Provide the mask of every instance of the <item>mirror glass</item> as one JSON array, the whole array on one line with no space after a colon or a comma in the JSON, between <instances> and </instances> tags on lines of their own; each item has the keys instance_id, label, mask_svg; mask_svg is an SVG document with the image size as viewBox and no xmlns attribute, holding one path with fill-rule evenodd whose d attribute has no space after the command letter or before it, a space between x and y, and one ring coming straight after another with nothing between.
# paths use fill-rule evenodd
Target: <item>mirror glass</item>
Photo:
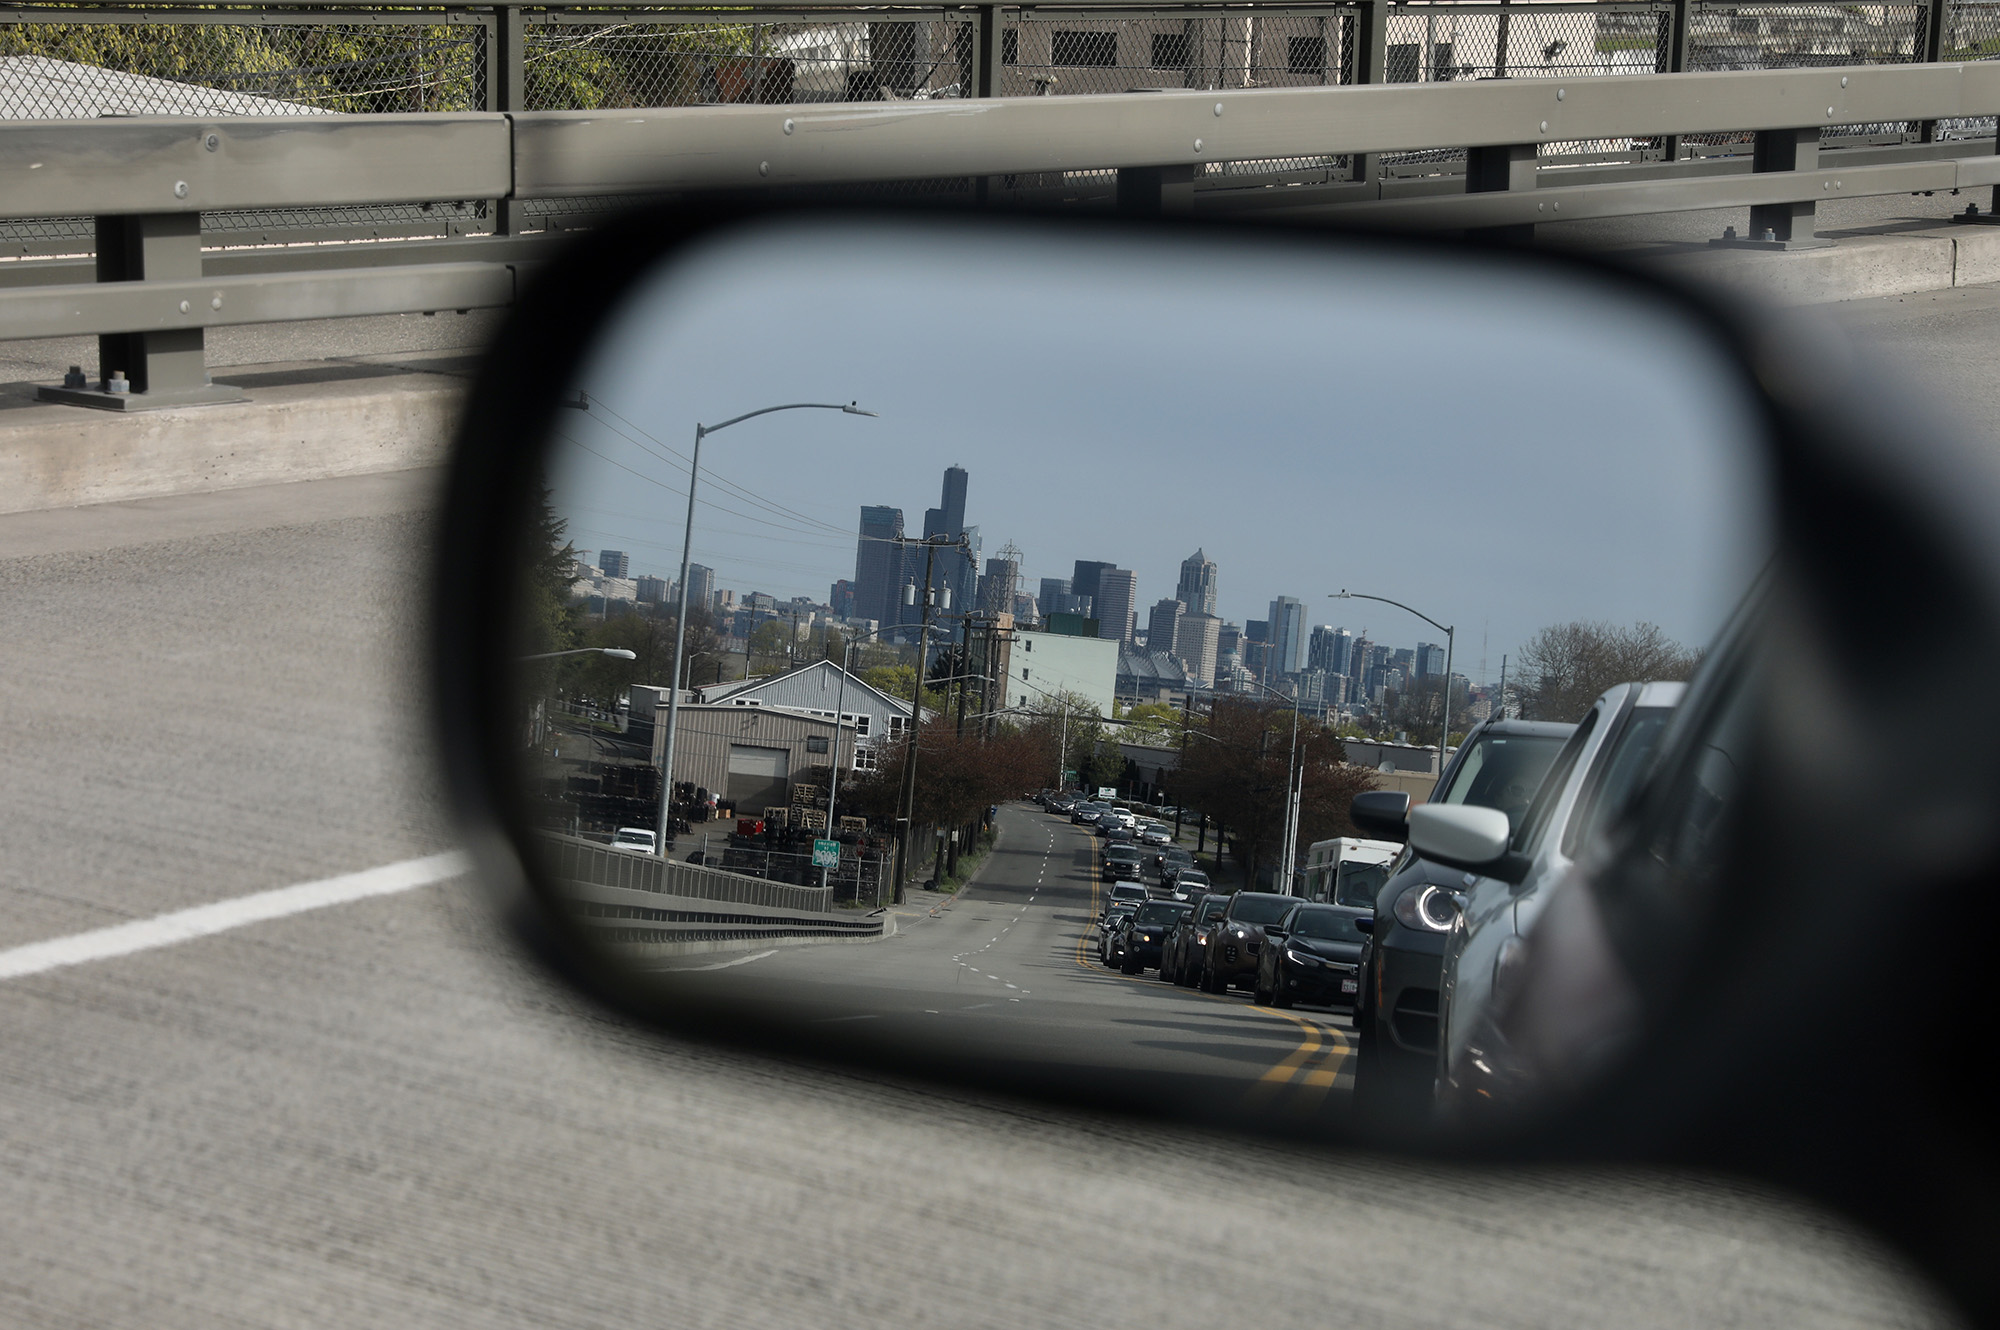
<instances>
[{"instance_id":1,"label":"mirror glass","mask_svg":"<svg viewBox=\"0 0 2000 1330\"><path fill-rule=\"evenodd\" d=\"M1629 677L1684 678L1751 578L1764 547L1758 413L1739 371L1687 312L1641 287L1569 265L1442 246L959 219L798 219L759 221L689 247L640 274L596 338L543 446L545 496L516 578L509 750L517 754L528 856L605 965L657 989L662 1002L763 1021L807 1046L904 1053L1008 1086L1048 1085L1191 1114L1317 1122L1348 1113L1363 1034L1354 1012L1375 948L1400 947L1432 968L1377 1019L1407 1068L1435 1058L1448 899L1383 897L1412 865L1402 845L1362 838L1346 817L1354 793L1383 788L1426 801L1469 732L1485 740L1446 799L1504 808L1516 825L1591 701Z\"/></svg>"}]
</instances>

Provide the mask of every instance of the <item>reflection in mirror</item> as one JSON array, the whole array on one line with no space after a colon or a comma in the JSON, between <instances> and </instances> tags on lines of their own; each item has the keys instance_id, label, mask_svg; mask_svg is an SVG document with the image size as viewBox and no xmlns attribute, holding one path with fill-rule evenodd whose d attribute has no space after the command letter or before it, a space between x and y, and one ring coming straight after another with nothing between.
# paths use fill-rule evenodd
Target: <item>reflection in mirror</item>
<instances>
[{"instance_id":1,"label":"reflection in mirror","mask_svg":"<svg viewBox=\"0 0 2000 1330\"><path fill-rule=\"evenodd\" d=\"M1007 1086L1058 1086L1231 1120L1335 1121L1349 1112L1358 1072L1414 1079L1434 1071L1442 1000L1486 986L1451 982L1437 935L1491 924L1452 907L1470 877L1416 859L1390 818L1348 815L1367 790L1501 810L1524 855L1522 811L1600 693L1634 678L1683 678L1745 587L1761 546L1756 414L1737 372L1679 308L1580 269L1447 249L933 220L793 220L763 222L688 249L637 279L591 349L545 442L545 498L518 581L515 726L531 860L610 967L687 1009L764 1019L798 1039L945 1060Z\"/></svg>"}]
</instances>

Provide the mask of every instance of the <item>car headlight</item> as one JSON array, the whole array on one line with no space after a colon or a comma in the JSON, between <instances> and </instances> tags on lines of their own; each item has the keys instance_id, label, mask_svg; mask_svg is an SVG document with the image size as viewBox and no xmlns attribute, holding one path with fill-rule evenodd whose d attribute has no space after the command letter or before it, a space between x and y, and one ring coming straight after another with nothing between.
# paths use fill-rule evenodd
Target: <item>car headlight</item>
<instances>
[{"instance_id":1,"label":"car headlight","mask_svg":"<svg viewBox=\"0 0 2000 1330\"><path fill-rule=\"evenodd\" d=\"M1324 963L1322 959L1312 954L1288 948L1285 953L1286 957L1291 961L1297 964L1309 967L1321 967Z\"/></svg>"},{"instance_id":2,"label":"car headlight","mask_svg":"<svg viewBox=\"0 0 2000 1330\"><path fill-rule=\"evenodd\" d=\"M1456 910L1449 892L1435 885L1425 884L1405 891L1396 899L1392 911L1396 919L1405 926L1418 931L1449 932L1456 917Z\"/></svg>"},{"instance_id":3,"label":"car headlight","mask_svg":"<svg viewBox=\"0 0 2000 1330\"><path fill-rule=\"evenodd\" d=\"M1248 937L1247 930L1241 928L1237 928L1232 930L1233 936L1239 939L1244 939Z\"/></svg>"},{"instance_id":4,"label":"car headlight","mask_svg":"<svg viewBox=\"0 0 2000 1330\"><path fill-rule=\"evenodd\" d=\"M1205 946L1208 940L1207 935L1200 935L1195 938L1196 944Z\"/></svg>"}]
</instances>

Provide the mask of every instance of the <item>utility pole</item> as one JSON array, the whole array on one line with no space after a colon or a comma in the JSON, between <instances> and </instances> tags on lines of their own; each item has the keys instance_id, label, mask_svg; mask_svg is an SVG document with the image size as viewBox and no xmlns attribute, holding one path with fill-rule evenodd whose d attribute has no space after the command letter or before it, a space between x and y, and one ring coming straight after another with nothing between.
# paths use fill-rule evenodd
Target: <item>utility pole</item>
<instances>
[{"instance_id":1,"label":"utility pole","mask_svg":"<svg viewBox=\"0 0 2000 1330\"><path fill-rule=\"evenodd\" d=\"M949 588L933 591L934 558L938 549L961 542L948 537L934 537L918 541L901 540L898 544L923 544L926 550L924 583L920 589L906 583L906 604L920 604L920 625L915 680L897 828L898 844L895 901L900 904L905 900L915 795L918 741L922 720L923 698L932 613L940 598L949 609Z\"/></svg>"}]
</instances>

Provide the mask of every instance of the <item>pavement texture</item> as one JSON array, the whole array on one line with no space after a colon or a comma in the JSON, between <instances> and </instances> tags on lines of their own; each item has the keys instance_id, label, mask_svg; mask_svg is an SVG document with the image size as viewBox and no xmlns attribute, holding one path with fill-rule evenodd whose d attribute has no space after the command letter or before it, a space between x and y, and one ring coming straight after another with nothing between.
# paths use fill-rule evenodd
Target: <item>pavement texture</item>
<instances>
[{"instance_id":1,"label":"pavement texture","mask_svg":"<svg viewBox=\"0 0 2000 1330\"><path fill-rule=\"evenodd\" d=\"M803 1065L647 1032L589 1006L523 959L495 926L476 882L458 880L0 983L0 1323L56 1327L729 1325L734 1326L1208 1326L1223 1321L1418 1326L1947 1326L1950 1316L1896 1258L1849 1222L1731 1179L1656 1172L1470 1169L1295 1147ZM0 735L6 847L0 858L0 949L428 854L451 846L421 695L425 580L436 476L414 472L0 517ZM1840 318L1883 366L1903 366L1999 444L2000 302L1988 291L1847 306ZM918 928L987 923L977 891ZM954 944L936 955L960 970L976 954Z\"/></svg>"}]
</instances>

